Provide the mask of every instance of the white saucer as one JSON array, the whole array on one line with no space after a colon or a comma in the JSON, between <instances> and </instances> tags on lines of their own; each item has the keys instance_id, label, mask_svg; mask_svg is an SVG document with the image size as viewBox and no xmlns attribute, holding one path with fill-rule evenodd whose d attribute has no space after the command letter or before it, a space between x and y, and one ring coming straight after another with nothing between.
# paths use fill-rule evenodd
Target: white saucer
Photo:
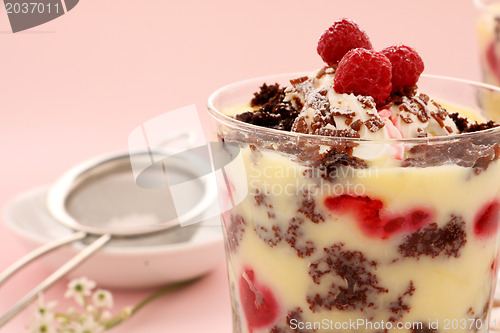
<instances>
[{"instance_id":1,"label":"white saucer","mask_svg":"<svg viewBox=\"0 0 500 333\"><path fill-rule=\"evenodd\" d=\"M219 216L195 225L184 227L174 231L157 233L153 235L122 239L114 239L80 266L68 274L69 278L85 276L97 282L99 286L110 288L143 288L154 287L205 275L224 260L223 239ZM45 202L48 186L26 192L13 199L4 208L4 221L7 227L13 231L27 249L30 250L74 231L58 223L47 211ZM79 241L47 255L37 260L53 270L58 268L81 250L86 245Z\"/></svg>"}]
</instances>

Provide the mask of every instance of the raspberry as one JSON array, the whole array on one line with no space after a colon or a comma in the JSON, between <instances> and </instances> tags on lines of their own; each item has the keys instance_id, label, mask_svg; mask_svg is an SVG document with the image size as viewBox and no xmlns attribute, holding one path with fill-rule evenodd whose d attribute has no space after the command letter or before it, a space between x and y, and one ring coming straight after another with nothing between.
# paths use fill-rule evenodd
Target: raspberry
<instances>
[{"instance_id":1,"label":"raspberry","mask_svg":"<svg viewBox=\"0 0 500 333\"><path fill-rule=\"evenodd\" d=\"M241 304L247 320L250 333L255 329L263 328L274 324L278 316L279 312L278 302L270 290L266 287L258 284L253 270L247 268L241 276L239 282L239 287Z\"/></svg>"},{"instance_id":2,"label":"raspberry","mask_svg":"<svg viewBox=\"0 0 500 333\"><path fill-rule=\"evenodd\" d=\"M325 63L326 63L330 66L336 65L349 50L356 48L361 48L372 49L372 45L366 33L362 30L359 27L356 23L348 19L344 18L338 21L337 21L327 30L323 33L318 42L317 51Z\"/></svg>"},{"instance_id":3,"label":"raspberry","mask_svg":"<svg viewBox=\"0 0 500 333\"><path fill-rule=\"evenodd\" d=\"M482 208L476 216L474 226L474 231L477 236L483 237L487 237L492 235L496 233L498 227L500 204L498 201L493 201Z\"/></svg>"},{"instance_id":4,"label":"raspberry","mask_svg":"<svg viewBox=\"0 0 500 333\"><path fill-rule=\"evenodd\" d=\"M343 57L338 66L334 80L334 88L337 93L353 93L357 95L372 96L378 106L384 105L392 90L391 77L392 79L391 71L392 67L388 58L380 52L361 48L357 48L350 51Z\"/></svg>"},{"instance_id":5,"label":"raspberry","mask_svg":"<svg viewBox=\"0 0 500 333\"><path fill-rule=\"evenodd\" d=\"M417 207L411 210L402 213L398 215L388 213L384 208L384 203L378 199L373 199L367 196L353 196L344 194L336 197L327 197L324 202L325 206L333 213L351 213L356 216L358 224L367 236L384 239L386 239L397 233L403 232L408 230L413 231L417 230L421 227L427 225L433 219L433 215L429 210Z\"/></svg>"},{"instance_id":6,"label":"raspberry","mask_svg":"<svg viewBox=\"0 0 500 333\"><path fill-rule=\"evenodd\" d=\"M392 82L393 90L396 91L400 90L405 87L415 85L424 69L424 64L421 58L415 50L410 47L403 45L394 45L386 48L381 51L390 61L392 65Z\"/></svg>"},{"instance_id":7,"label":"raspberry","mask_svg":"<svg viewBox=\"0 0 500 333\"><path fill-rule=\"evenodd\" d=\"M489 67L494 75L496 79L500 80L500 61L497 56L496 46L496 42L494 39L488 46L486 50L486 61Z\"/></svg>"}]
</instances>

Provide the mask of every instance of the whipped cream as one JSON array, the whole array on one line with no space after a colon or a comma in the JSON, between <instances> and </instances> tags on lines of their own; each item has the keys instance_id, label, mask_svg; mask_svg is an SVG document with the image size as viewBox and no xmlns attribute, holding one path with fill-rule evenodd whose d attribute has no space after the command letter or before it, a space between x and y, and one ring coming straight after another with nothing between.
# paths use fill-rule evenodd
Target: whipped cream
<instances>
[{"instance_id":1,"label":"whipped cream","mask_svg":"<svg viewBox=\"0 0 500 333\"><path fill-rule=\"evenodd\" d=\"M459 133L458 129L446 110L426 95L418 92L408 96L397 97L382 109L378 110L371 96L357 96L353 94L340 94L334 91L334 79L335 73L332 67L327 67L311 74L291 81L291 86L285 90L286 94L284 101L288 101L300 112L292 127L292 131L310 134L329 135L335 136L340 130L349 136L370 139L411 138L431 136L442 136Z\"/></svg>"}]
</instances>

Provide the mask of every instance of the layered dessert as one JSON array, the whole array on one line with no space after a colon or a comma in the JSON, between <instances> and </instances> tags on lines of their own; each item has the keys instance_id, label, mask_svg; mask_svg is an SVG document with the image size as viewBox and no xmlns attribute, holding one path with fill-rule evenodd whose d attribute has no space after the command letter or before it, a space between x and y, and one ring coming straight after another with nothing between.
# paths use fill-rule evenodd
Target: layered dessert
<instances>
[{"instance_id":1,"label":"layered dessert","mask_svg":"<svg viewBox=\"0 0 500 333\"><path fill-rule=\"evenodd\" d=\"M481 121L481 116L459 107L445 108L442 102L418 88L418 80L425 66L414 48L397 44L376 52L366 34L353 20L341 19L333 24L320 38L317 51L327 65L309 74L291 77L287 86L263 81L244 104L222 105L212 113L217 120L217 134L223 146L238 148L239 167L226 166L224 176L225 200L234 204L223 216L234 319L234 333L383 332L487 332L487 322L498 265L497 225L499 220L500 198L499 130L493 121ZM235 149L227 149L234 156Z\"/></svg>"},{"instance_id":2,"label":"layered dessert","mask_svg":"<svg viewBox=\"0 0 500 333\"><path fill-rule=\"evenodd\" d=\"M477 22L477 26L480 62L483 81L489 84L500 86L500 1L474 0L476 7L478 7L480 13ZM493 120L500 121L500 112L497 106L500 102L500 98L494 94L484 92L480 97L482 100L485 111Z\"/></svg>"},{"instance_id":3,"label":"layered dessert","mask_svg":"<svg viewBox=\"0 0 500 333\"><path fill-rule=\"evenodd\" d=\"M483 77L486 82L496 85L500 85L500 3L492 2L488 4L487 1L481 0L474 0L481 11L477 24L478 26L478 38L480 49L480 57Z\"/></svg>"}]
</instances>

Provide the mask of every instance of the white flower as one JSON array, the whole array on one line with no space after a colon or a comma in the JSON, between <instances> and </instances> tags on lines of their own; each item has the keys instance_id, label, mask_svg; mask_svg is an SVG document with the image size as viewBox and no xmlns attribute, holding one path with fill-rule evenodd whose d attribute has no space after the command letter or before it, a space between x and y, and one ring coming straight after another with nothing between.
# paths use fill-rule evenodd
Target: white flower
<instances>
[{"instance_id":1,"label":"white flower","mask_svg":"<svg viewBox=\"0 0 500 333\"><path fill-rule=\"evenodd\" d=\"M96 291L95 291L93 295L92 296L92 300L94 305L99 308L112 308L113 306L113 299L112 295L109 291L100 289Z\"/></svg>"},{"instance_id":2,"label":"white flower","mask_svg":"<svg viewBox=\"0 0 500 333\"><path fill-rule=\"evenodd\" d=\"M95 288L96 284L95 282L90 280L85 277L81 277L83 278L75 279L69 282L67 290L64 296L68 298L73 297L78 304L82 306L86 305L85 302L86 297L90 295L93 288Z\"/></svg>"},{"instance_id":3,"label":"white flower","mask_svg":"<svg viewBox=\"0 0 500 333\"><path fill-rule=\"evenodd\" d=\"M76 323L73 327L73 332L76 333L101 333L105 331L105 329L102 325L95 321L94 317L92 316L87 316L83 322L81 323Z\"/></svg>"},{"instance_id":4,"label":"white flower","mask_svg":"<svg viewBox=\"0 0 500 333\"><path fill-rule=\"evenodd\" d=\"M104 322L109 320L112 319L113 316L112 316L111 312L106 310L105 312L104 310L101 316L101 321L103 321Z\"/></svg>"},{"instance_id":5,"label":"white flower","mask_svg":"<svg viewBox=\"0 0 500 333\"><path fill-rule=\"evenodd\" d=\"M36 308L35 316L41 319L41 318L45 318L49 322L53 320L55 315L53 310L58 302L52 301L47 303L46 304L44 299L43 294L39 294L37 303Z\"/></svg>"},{"instance_id":6,"label":"white flower","mask_svg":"<svg viewBox=\"0 0 500 333\"><path fill-rule=\"evenodd\" d=\"M92 305L87 305L85 311L86 309L86 313L89 314L94 315L96 312L96 310L94 306Z\"/></svg>"},{"instance_id":7,"label":"white flower","mask_svg":"<svg viewBox=\"0 0 500 333\"><path fill-rule=\"evenodd\" d=\"M45 318L39 318L37 321L33 322L33 323L30 327L30 332L33 333L57 333L57 329L56 328L53 324L53 322L49 321Z\"/></svg>"}]
</instances>

